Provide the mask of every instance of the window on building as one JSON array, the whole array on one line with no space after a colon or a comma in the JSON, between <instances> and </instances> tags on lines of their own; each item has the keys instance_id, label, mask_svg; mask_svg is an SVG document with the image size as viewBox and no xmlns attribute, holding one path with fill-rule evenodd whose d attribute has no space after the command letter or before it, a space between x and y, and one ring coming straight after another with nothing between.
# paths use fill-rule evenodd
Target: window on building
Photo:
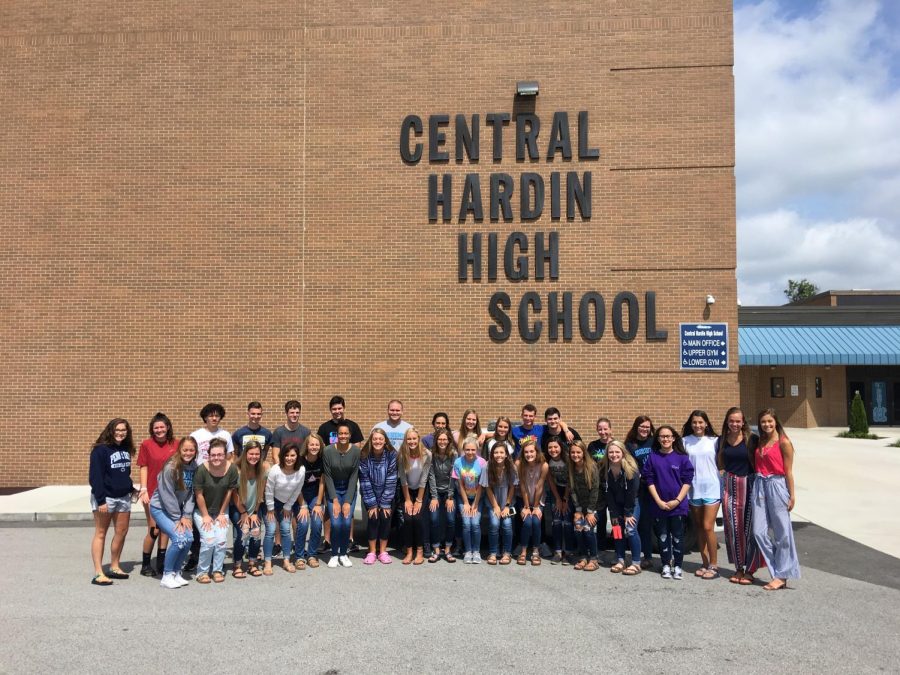
<instances>
[{"instance_id":1,"label":"window on building","mask_svg":"<svg viewBox=\"0 0 900 675\"><path fill-rule=\"evenodd\" d=\"M815 398L822 398L822 377L815 377Z\"/></svg>"},{"instance_id":2,"label":"window on building","mask_svg":"<svg viewBox=\"0 0 900 675\"><path fill-rule=\"evenodd\" d=\"M782 398L785 396L784 389L784 377L771 377L770 380L770 394L772 398Z\"/></svg>"}]
</instances>

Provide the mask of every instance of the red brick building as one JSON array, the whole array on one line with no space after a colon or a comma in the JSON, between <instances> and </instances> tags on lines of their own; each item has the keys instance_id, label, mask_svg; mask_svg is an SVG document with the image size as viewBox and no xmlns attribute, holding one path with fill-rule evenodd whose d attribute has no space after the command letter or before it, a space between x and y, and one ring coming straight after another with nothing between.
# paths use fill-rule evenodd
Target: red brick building
<instances>
[{"instance_id":1,"label":"red brick building","mask_svg":"<svg viewBox=\"0 0 900 675\"><path fill-rule=\"evenodd\" d=\"M341 392L364 429L383 418L388 399L404 399L407 419L424 428L435 410L448 410L456 425L465 408L517 418L522 402L558 406L571 424L590 437L598 414L610 415L620 437L637 412L680 424L692 407L705 407L716 421L738 399L731 1L722 0L526 2L502 5L463 0L438 4L196 1L191 3L13 0L0 6L0 190L3 407L0 486L84 482L89 446L109 418L125 415L142 438L151 414L164 409L184 434L201 424L196 412L209 400L226 405L226 429L241 425L247 401L261 399L269 427L280 423L282 402L295 396L304 402L302 421L313 427L326 418L328 397ZM729 362L723 370L681 370L681 323L728 323ZM472 254L474 233L482 234L481 279L474 279L476 264L460 265L459 234ZM522 81L537 81L538 95L517 96ZM22 458L26 442L47 461ZM554 304L564 323L549 320ZM517 260L529 258L527 279Z\"/></svg>"}]
</instances>

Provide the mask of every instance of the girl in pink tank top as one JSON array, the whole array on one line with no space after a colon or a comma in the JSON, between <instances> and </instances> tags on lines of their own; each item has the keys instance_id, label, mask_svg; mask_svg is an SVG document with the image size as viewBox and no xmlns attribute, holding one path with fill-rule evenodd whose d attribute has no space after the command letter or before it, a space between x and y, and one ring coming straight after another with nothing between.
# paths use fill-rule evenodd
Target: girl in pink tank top
<instances>
[{"instance_id":1,"label":"girl in pink tank top","mask_svg":"<svg viewBox=\"0 0 900 675\"><path fill-rule=\"evenodd\" d=\"M793 465L794 447L786 435L773 409L766 409L759 414L758 421L760 441L755 452L756 478L753 485L752 504L752 531L760 551L772 576L772 581L765 586L765 590L779 590L787 587L787 580L800 578L800 570L789 513L795 505L795 489L792 469Z\"/></svg>"}]
</instances>

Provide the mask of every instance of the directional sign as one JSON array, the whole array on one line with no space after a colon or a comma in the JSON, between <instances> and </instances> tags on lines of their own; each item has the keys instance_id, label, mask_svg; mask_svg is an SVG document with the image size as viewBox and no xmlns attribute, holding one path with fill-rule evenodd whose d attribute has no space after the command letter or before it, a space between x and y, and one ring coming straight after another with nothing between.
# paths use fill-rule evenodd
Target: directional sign
<instances>
[{"instance_id":1,"label":"directional sign","mask_svg":"<svg viewBox=\"0 0 900 675\"><path fill-rule=\"evenodd\" d=\"M680 323L680 354L682 370L728 370L728 323L696 324Z\"/></svg>"}]
</instances>

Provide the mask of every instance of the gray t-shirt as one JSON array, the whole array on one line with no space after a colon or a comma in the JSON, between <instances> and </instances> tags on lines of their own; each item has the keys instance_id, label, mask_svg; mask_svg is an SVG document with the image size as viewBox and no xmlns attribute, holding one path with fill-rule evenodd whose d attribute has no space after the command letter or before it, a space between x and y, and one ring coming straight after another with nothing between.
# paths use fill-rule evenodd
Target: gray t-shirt
<instances>
[{"instance_id":1,"label":"gray t-shirt","mask_svg":"<svg viewBox=\"0 0 900 675\"><path fill-rule=\"evenodd\" d=\"M510 477L504 472L500 477L499 483L491 488L493 492L498 505L502 508L506 505L508 496L510 489ZM486 488L490 487L490 464L482 472L480 479L480 484ZM514 489L519 483L518 476L514 467L512 470L512 485ZM514 500L510 500L511 506Z\"/></svg>"}]
</instances>

